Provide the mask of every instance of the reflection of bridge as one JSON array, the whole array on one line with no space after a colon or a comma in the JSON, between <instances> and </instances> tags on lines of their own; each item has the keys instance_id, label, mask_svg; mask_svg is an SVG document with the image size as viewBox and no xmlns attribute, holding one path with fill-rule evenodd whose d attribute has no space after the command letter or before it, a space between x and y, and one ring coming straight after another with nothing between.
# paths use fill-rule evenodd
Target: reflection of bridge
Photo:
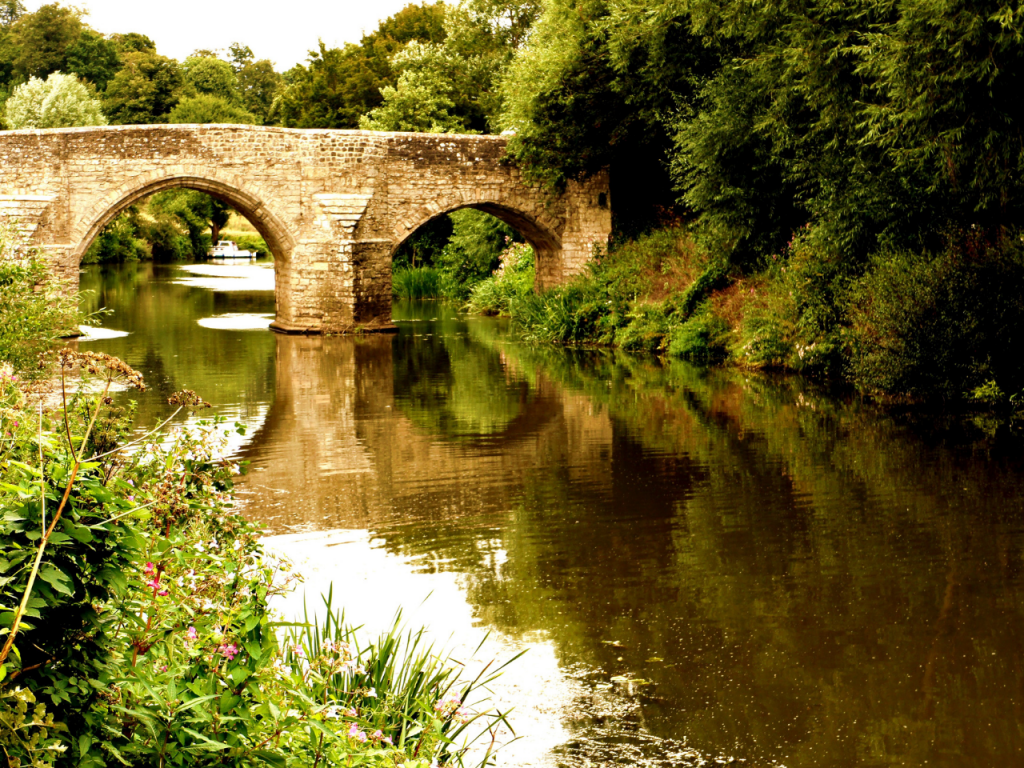
<instances>
[{"instance_id":1,"label":"reflection of bridge","mask_svg":"<svg viewBox=\"0 0 1024 768\"><path fill-rule=\"evenodd\" d=\"M509 420L505 428L480 439L447 439L413 423L400 409L401 393L396 391L392 336L318 338L277 336L276 396L264 424L255 432L243 456L258 469L240 482L241 498L246 500L247 514L279 530L280 524L360 528L392 518L399 520L419 515L450 518L509 509L509 493L521 486L525 472L540 466L564 466L571 479L575 471L589 476L575 478L597 488L608 481L611 456L611 424L606 414L596 412L584 397L568 394L541 379L518 415Z\"/></svg>"},{"instance_id":2,"label":"reflection of bridge","mask_svg":"<svg viewBox=\"0 0 1024 768\"><path fill-rule=\"evenodd\" d=\"M274 255L277 274L277 330L300 332L337 332L390 326L391 257L396 247L424 223L446 212L470 206L497 216L521 232L538 253L538 287L555 285L582 269L596 247L607 243L610 227L607 175L601 174L556 196L524 181L518 170L503 161L506 140L501 137L292 129L229 125L175 125L89 128L0 132L0 217L16 218L32 242L47 249L62 274L74 283L82 255L102 228L127 206L155 192L178 186L201 190L230 204L255 224Z\"/></svg>"}]
</instances>

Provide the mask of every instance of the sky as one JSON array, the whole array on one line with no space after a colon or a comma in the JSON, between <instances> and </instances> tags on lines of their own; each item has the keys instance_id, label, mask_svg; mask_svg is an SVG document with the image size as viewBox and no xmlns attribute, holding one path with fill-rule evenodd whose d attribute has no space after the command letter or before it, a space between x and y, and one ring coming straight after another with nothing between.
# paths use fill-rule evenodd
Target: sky
<instances>
[{"instance_id":1,"label":"sky","mask_svg":"<svg viewBox=\"0 0 1024 768\"><path fill-rule=\"evenodd\" d=\"M280 72L306 60L308 51L317 47L318 37L331 47L359 41L364 32L374 31L380 21L406 6L411 0L184 0L62 0L61 4L84 8L89 12L84 21L91 27L102 34L137 32L149 36L157 45L158 53L181 60L197 49L225 50L234 41L250 46L257 59L269 58ZM36 10L49 0L32 0L24 3L29 12Z\"/></svg>"}]
</instances>

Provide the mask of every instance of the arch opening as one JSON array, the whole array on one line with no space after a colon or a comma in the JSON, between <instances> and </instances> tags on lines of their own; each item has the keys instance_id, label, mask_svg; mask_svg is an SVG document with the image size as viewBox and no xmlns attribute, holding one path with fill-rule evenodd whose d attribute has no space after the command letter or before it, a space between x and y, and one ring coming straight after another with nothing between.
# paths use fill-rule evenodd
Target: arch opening
<instances>
[{"instance_id":1,"label":"arch opening","mask_svg":"<svg viewBox=\"0 0 1024 768\"><path fill-rule=\"evenodd\" d=\"M561 239L549 224L521 210L501 202L462 202L446 206L430 205L414 225L401 228L390 252L394 268L430 266L429 261L417 265L418 245L426 239L426 250L445 253L444 260L450 263L453 257L447 250L446 246L465 243L467 239L480 241L477 247L469 249L479 254L491 249L493 259L486 272L476 275L477 280L487 277L498 264L498 255L513 242L525 242L533 251L536 288L541 289L550 286L561 270ZM486 262L486 255L478 255L474 258L477 263L464 270L457 264L445 263L447 271L461 274L482 268L481 258ZM463 212L475 212L491 222L491 228L482 222L473 227L473 221L461 216ZM494 242L494 237L499 231L502 224L509 236L503 241ZM445 220L452 222L446 228Z\"/></svg>"},{"instance_id":2,"label":"arch opening","mask_svg":"<svg viewBox=\"0 0 1024 768\"><path fill-rule=\"evenodd\" d=\"M76 263L80 263L88 249L110 223L132 206L162 192L177 189L185 189L200 192L223 203L246 219L264 241L275 263L275 268L289 259L295 244L283 224L265 205L260 199L231 184L202 176L180 175L166 177L146 183L140 183L127 190L119 190L97 205L83 220L74 237L75 247L73 258Z\"/></svg>"}]
</instances>

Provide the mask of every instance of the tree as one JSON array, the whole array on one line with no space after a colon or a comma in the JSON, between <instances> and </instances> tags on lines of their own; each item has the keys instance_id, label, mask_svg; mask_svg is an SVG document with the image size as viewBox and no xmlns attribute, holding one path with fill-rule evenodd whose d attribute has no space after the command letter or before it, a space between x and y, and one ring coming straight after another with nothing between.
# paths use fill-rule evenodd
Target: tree
<instances>
[{"instance_id":1,"label":"tree","mask_svg":"<svg viewBox=\"0 0 1024 768\"><path fill-rule=\"evenodd\" d=\"M229 205L202 192L188 189L175 189L155 194L150 200L149 211L158 218L172 218L187 230L191 245L193 257L202 258L207 255L210 245L204 233L208 227L211 231L211 241L216 242L222 227L226 225L232 211Z\"/></svg>"},{"instance_id":2,"label":"tree","mask_svg":"<svg viewBox=\"0 0 1024 768\"><path fill-rule=\"evenodd\" d=\"M168 117L168 122L174 124L205 124L216 123L239 124L254 124L258 122L256 116L244 109L241 105L218 96L202 93L196 96L182 98L170 113Z\"/></svg>"},{"instance_id":3,"label":"tree","mask_svg":"<svg viewBox=\"0 0 1024 768\"><path fill-rule=\"evenodd\" d=\"M252 50L247 46L237 42L229 45L229 57L237 78L238 85L245 108L256 117L258 122L264 124L268 122L274 101L284 86L284 78L274 70L272 62L266 59L255 60Z\"/></svg>"},{"instance_id":4,"label":"tree","mask_svg":"<svg viewBox=\"0 0 1024 768\"><path fill-rule=\"evenodd\" d=\"M26 83L15 88L5 105L4 123L11 129L32 128L52 128L105 125L107 121L101 110L99 101L92 97L88 89L74 76L69 74L53 73L45 81L33 77Z\"/></svg>"},{"instance_id":5,"label":"tree","mask_svg":"<svg viewBox=\"0 0 1024 768\"><path fill-rule=\"evenodd\" d=\"M10 42L16 52L13 58L13 70L15 75L22 78L35 77L45 77L54 72L67 70L67 52L78 40L84 27L79 10L54 3L43 6L33 13L21 16L11 27Z\"/></svg>"},{"instance_id":6,"label":"tree","mask_svg":"<svg viewBox=\"0 0 1024 768\"><path fill-rule=\"evenodd\" d=\"M199 95L209 95L218 97L230 103L241 103L241 98L236 74L230 63L215 57L194 55L187 58L181 65L183 80L187 89Z\"/></svg>"},{"instance_id":7,"label":"tree","mask_svg":"<svg viewBox=\"0 0 1024 768\"><path fill-rule=\"evenodd\" d=\"M0 27L8 28L25 14L26 9L21 0L0 0Z\"/></svg>"},{"instance_id":8,"label":"tree","mask_svg":"<svg viewBox=\"0 0 1024 768\"><path fill-rule=\"evenodd\" d=\"M473 0L446 9L444 20L445 37L439 42L411 42L391 58L391 66L399 75L396 84L381 87L382 103L360 120L361 127L379 130L403 130L477 132L497 128L499 123L500 99L497 85L517 49L523 42L539 10L539 5L533 0Z\"/></svg>"},{"instance_id":9,"label":"tree","mask_svg":"<svg viewBox=\"0 0 1024 768\"><path fill-rule=\"evenodd\" d=\"M455 78L451 74L460 68L461 62L439 46L427 46L413 42L395 57L395 67L405 67L396 86L384 86L381 91L384 103L359 119L359 127L366 130L448 133L470 132L464 120L452 114L455 104L453 98Z\"/></svg>"},{"instance_id":10,"label":"tree","mask_svg":"<svg viewBox=\"0 0 1024 768\"><path fill-rule=\"evenodd\" d=\"M88 28L83 28L78 38L66 51L66 62L67 70L94 84L99 91L103 91L121 66L121 60L117 45L100 34Z\"/></svg>"},{"instance_id":11,"label":"tree","mask_svg":"<svg viewBox=\"0 0 1024 768\"><path fill-rule=\"evenodd\" d=\"M284 75L286 86L273 110L272 119L293 127L356 128L361 117L382 102L381 88L397 85L398 75L390 64L396 53L412 41L428 43L439 42L444 38L444 4L440 2L429 5L410 5L382 22L377 30L365 36L358 45L351 44L341 48L327 48L321 41L318 50L311 51L307 65L298 65Z\"/></svg>"},{"instance_id":12,"label":"tree","mask_svg":"<svg viewBox=\"0 0 1024 768\"><path fill-rule=\"evenodd\" d=\"M156 45L149 37L138 33L116 33L110 36L110 38L117 48L119 53L124 54L136 52L147 53L156 53Z\"/></svg>"},{"instance_id":13,"label":"tree","mask_svg":"<svg viewBox=\"0 0 1024 768\"><path fill-rule=\"evenodd\" d=\"M103 108L113 124L149 124L166 122L169 114L178 103L183 82L178 63L172 59L154 53L142 52L130 52L123 55L124 65L110 82L103 97Z\"/></svg>"}]
</instances>

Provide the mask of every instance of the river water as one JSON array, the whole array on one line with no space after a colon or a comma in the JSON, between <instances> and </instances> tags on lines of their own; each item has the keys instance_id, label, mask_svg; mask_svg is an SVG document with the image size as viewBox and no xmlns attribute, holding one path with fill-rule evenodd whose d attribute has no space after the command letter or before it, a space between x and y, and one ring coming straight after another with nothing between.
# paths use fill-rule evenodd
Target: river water
<instances>
[{"instance_id":1,"label":"river water","mask_svg":"<svg viewBox=\"0 0 1024 768\"><path fill-rule=\"evenodd\" d=\"M988 768L1024 764L1024 445L1013 430L991 418L887 413L850 397L835 397L802 380L699 368L610 352L535 348L510 340L499 320L463 316L437 303L395 305L396 336L286 337L267 330L274 311L272 264L89 268L82 277L88 308L109 307L88 347L118 355L143 372L151 389L138 398L140 426L168 415L167 394L185 387L196 390L229 419L248 426L230 449L250 467L237 488L245 513L268 527L268 545L295 559L311 603L331 584L349 619L373 632L386 626L400 605L410 626L424 625L458 654L487 636L481 653L502 661L527 648L494 687L519 736L498 758L504 766L687 766L735 761L747 766L927 766Z\"/></svg>"}]
</instances>

